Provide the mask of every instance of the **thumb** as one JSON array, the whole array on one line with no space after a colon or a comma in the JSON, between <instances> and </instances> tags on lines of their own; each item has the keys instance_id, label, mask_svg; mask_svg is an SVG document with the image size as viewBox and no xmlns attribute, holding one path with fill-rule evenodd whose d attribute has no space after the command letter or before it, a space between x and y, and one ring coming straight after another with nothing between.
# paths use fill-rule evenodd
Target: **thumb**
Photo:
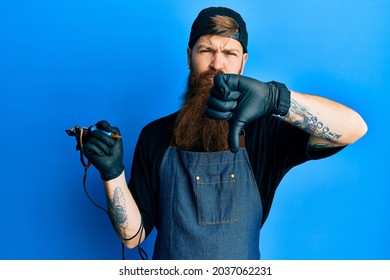
<instances>
[{"instance_id":1,"label":"thumb","mask_svg":"<svg viewBox=\"0 0 390 280\"><path fill-rule=\"evenodd\" d=\"M230 149L233 153L237 153L239 149L240 138L241 132L243 129L245 125L245 123L238 120L234 120L229 124L228 142Z\"/></svg>"}]
</instances>

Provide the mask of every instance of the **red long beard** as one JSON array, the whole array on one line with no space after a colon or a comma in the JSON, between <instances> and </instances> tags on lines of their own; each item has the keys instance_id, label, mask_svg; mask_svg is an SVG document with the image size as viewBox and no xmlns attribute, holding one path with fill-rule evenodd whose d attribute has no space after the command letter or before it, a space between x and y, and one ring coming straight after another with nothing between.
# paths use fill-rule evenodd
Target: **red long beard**
<instances>
[{"instance_id":1,"label":"red long beard","mask_svg":"<svg viewBox=\"0 0 390 280\"><path fill-rule=\"evenodd\" d=\"M210 75L213 76L217 74L215 71L210 71L198 74L191 71L188 79L187 90L184 97L185 101L178 115L175 125L173 136L173 144L182 149L190 151L205 152L225 151L229 149L227 140L228 130L228 125L227 121L219 121L207 118L204 113L207 106L206 104L213 82L209 79Z\"/></svg>"}]
</instances>

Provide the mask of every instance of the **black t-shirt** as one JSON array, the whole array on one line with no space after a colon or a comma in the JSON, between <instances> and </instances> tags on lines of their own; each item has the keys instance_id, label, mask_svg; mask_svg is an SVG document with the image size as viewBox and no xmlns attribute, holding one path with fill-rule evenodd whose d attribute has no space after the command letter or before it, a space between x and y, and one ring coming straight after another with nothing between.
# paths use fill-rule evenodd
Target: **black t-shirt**
<instances>
[{"instance_id":1,"label":"black t-shirt","mask_svg":"<svg viewBox=\"0 0 390 280\"><path fill-rule=\"evenodd\" d=\"M341 148L324 149L316 153L307 153L307 146L309 135L300 129L274 116L270 116L257 119L249 124L245 129L245 145L262 200L263 208L262 225L267 219L277 187L284 176L291 168L308 160L326 157L338 152ZM171 138L177 113L170 115L154 121L145 126L141 132L135 149L129 184L130 190L141 212L144 225L147 235L151 232L154 226L159 227L158 214L159 179L160 165Z\"/></svg>"}]
</instances>

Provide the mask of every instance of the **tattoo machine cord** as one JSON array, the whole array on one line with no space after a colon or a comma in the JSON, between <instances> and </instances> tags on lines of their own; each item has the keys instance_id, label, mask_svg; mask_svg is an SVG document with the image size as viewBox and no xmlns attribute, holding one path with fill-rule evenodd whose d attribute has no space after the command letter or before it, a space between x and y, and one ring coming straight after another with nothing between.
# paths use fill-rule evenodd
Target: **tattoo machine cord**
<instances>
[{"instance_id":1,"label":"tattoo machine cord","mask_svg":"<svg viewBox=\"0 0 390 280\"><path fill-rule=\"evenodd\" d=\"M76 147L76 151L80 151L80 160L84 168L83 183L83 188L86 195L92 204L104 212L109 216L109 212L106 209L95 202L88 192L86 187L87 169L91 166L91 162L89 161L86 163L84 159L82 148L83 148L83 144L88 138L90 133L94 126L88 128L84 127L75 126L69 130L65 130L68 136L72 136L76 137L77 144ZM135 235L129 238L124 238L121 240L128 241L133 239L141 232L139 238L137 247L139 255L143 260L147 260L148 256L144 249L140 246L142 234L144 228L143 223L141 217L141 223L139 228ZM122 241L122 259L125 260L125 247Z\"/></svg>"}]
</instances>

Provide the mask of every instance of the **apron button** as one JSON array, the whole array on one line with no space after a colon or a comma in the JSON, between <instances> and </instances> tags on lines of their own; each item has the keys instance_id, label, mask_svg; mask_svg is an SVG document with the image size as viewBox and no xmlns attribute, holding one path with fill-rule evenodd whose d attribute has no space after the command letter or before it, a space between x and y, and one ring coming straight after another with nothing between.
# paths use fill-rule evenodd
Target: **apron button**
<instances>
[{"instance_id":1,"label":"apron button","mask_svg":"<svg viewBox=\"0 0 390 280\"><path fill-rule=\"evenodd\" d=\"M231 173L230 176L231 178L235 178L235 174L233 173Z\"/></svg>"},{"instance_id":2,"label":"apron button","mask_svg":"<svg viewBox=\"0 0 390 280\"><path fill-rule=\"evenodd\" d=\"M196 176L196 180L199 181L200 180L200 176Z\"/></svg>"}]
</instances>

